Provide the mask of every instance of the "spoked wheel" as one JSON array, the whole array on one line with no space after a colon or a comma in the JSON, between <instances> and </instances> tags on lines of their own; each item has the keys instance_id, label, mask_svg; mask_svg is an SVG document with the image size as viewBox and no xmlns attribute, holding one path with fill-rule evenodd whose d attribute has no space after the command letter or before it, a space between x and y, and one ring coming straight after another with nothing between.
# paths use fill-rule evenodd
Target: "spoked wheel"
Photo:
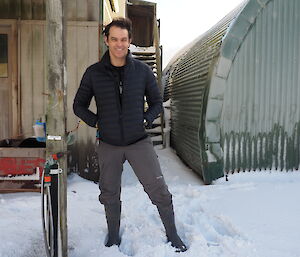
<instances>
[{"instance_id":1,"label":"spoked wheel","mask_svg":"<svg viewBox=\"0 0 300 257\"><path fill-rule=\"evenodd\" d=\"M45 184L45 170L44 170L42 178L41 192L42 202L42 218L43 230L45 246L47 257L57 257L57 224L58 220L57 187L57 183L52 179L51 184Z\"/></svg>"}]
</instances>

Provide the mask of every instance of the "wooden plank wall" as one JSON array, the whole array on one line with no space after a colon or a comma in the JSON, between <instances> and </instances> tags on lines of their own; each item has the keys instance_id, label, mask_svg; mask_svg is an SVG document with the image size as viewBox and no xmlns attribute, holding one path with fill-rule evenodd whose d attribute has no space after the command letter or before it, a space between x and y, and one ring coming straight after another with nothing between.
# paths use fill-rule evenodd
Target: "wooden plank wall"
<instances>
[{"instance_id":1,"label":"wooden plank wall","mask_svg":"<svg viewBox=\"0 0 300 257\"><path fill-rule=\"evenodd\" d=\"M86 22L81 22L79 25L74 22L69 22L67 37L67 66L68 74L67 105L69 109L67 119L67 130L73 130L79 120L73 113L72 107L74 98L80 83L83 74L88 66L98 61L98 52L99 46L98 41L98 24L90 25ZM76 133L76 143L68 149L72 152L68 156L69 160L68 165L69 168L86 176L86 171L96 163L92 161L95 155L94 150L96 131L95 129L90 127L84 123L81 123L77 132ZM94 100L92 100L91 109L96 113L96 106ZM89 170L94 170L93 168Z\"/></svg>"},{"instance_id":2,"label":"wooden plank wall","mask_svg":"<svg viewBox=\"0 0 300 257\"><path fill-rule=\"evenodd\" d=\"M69 109L67 119L67 126L68 130L72 130L76 125L79 119L73 114L72 106L74 98L80 83L82 76L88 66L98 61L98 51L99 47L98 40L98 23L79 22L69 22L68 30L67 35L67 77L68 82L67 97L67 105ZM95 130L90 128L86 124L82 124L79 128L78 133L78 141L85 144L90 137L95 138ZM91 108L96 111L95 104L93 100Z\"/></svg>"},{"instance_id":3,"label":"wooden plank wall","mask_svg":"<svg viewBox=\"0 0 300 257\"><path fill-rule=\"evenodd\" d=\"M16 22L13 20L3 20L0 25L0 33L7 34L8 44L8 78L0 78L0 104L1 108L0 119L0 140L12 137L18 135L18 121L17 117L18 101L17 78L17 41Z\"/></svg>"},{"instance_id":4,"label":"wooden plank wall","mask_svg":"<svg viewBox=\"0 0 300 257\"><path fill-rule=\"evenodd\" d=\"M0 19L18 19L19 17L23 20L46 20L46 0L0 0ZM73 21L99 21L99 11L100 7L99 4L99 0L67 0L67 14L68 20Z\"/></svg>"},{"instance_id":5,"label":"wooden plank wall","mask_svg":"<svg viewBox=\"0 0 300 257\"><path fill-rule=\"evenodd\" d=\"M45 66L45 21L22 21L21 24L21 116L22 130L26 137L33 135L33 125L36 119L45 114L47 101L47 96ZM78 120L73 113L72 106L74 97L85 69L90 65L98 61L98 22L68 22L67 33L67 79L68 83L67 88L67 106L68 110L67 117L67 129L71 130L75 127ZM82 125L79 131L80 133L79 137L86 141L91 132L87 125ZM93 138L96 131L93 131Z\"/></svg>"},{"instance_id":6,"label":"wooden plank wall","mask_svg":"<svg viewBox=\"0 0 300 257\"><path fill-rule=\"evenodd\" d=\"M23 21L21 24L21 96L21 115L22 133L25 137L32 136L33 132L32 126L33 126L35 120L40 117L45 113L45 96L42 94L45 93L45 60L44 51L45 23L42 21Z\"/></svg>"},{"instance_id":7,"label":"wooden plank wall","mask_svg":"<svg viewBox=\"0 0 300 257\"><path fill-rule=\"evenodd\" d=\"M1 106L0 117L0 140L6 138L9 134L10 136L11 126L11 112L10 99L11 95L10 91L11 77L10 69L11 71L10 63L11 65L10 54L10 44L12 40L11 37L11 32L9 27L3 27L0 27L0 33L5 33L7 36L7 44L8 60L7 69L6 67L7 72L7 76L5 79L4 77L0 78L0 102Z\"/></svg>"}]
</instances>

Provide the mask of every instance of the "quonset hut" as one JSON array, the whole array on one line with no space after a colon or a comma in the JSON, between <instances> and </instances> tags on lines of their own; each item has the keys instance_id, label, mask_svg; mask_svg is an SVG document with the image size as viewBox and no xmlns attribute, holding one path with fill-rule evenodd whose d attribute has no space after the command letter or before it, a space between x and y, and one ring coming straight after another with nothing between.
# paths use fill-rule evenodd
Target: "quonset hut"
<instances>
[{"instance_id":1,"label":"quonset hut","mask_svg":"<svg viewBox=\"0 0 300 257\"><path fill-rule=\"evenodd\" d=\"M207 184L229 172L270 169L289 170L298 170L300 162L300 50L300 0L246 0L239 6L207 32L199 37L181 51L164 70L164 81L166 92L170 91L171 105L171 146L175 148L176 152L192 169L201 175Z\"/></svg>"}]
</instances>

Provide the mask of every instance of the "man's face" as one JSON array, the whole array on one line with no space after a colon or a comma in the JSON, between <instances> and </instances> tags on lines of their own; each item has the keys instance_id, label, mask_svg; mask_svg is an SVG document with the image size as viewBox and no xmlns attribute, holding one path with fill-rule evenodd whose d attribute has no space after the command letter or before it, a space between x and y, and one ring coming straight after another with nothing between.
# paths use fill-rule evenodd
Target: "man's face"
<instances>
[{"instance_id":1,"label":"man's face","mask_svg":"<svg viewBox=\"0 0 300 257\"><path fill-rule=\"evenodd\" d=\"M110 54L111 58L121 59L125 59L128 52L128 49L130 45L131 41L129 38L127 29L123 29L119 27L113 26L109 29L109 33L108 37L105 37L105 42L109 49Z\"/></svg>"}]
</instances>

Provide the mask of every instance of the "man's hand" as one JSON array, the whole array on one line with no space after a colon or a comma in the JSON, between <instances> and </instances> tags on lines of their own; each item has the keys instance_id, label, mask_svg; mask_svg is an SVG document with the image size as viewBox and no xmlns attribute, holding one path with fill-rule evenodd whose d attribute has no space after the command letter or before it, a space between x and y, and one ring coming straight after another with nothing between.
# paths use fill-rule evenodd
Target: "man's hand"
<instances>
[{"instance_id":1,"label":"man's hand","mask_svg":"<svg viewBox=\"0 0 300 257\"><path fill-rule=\"evenodd\" d=\"M151 129L152 127L152 122L148 121L145 119L144 120L144 127L147 129Z\"/></svg>"}]
</instances>

